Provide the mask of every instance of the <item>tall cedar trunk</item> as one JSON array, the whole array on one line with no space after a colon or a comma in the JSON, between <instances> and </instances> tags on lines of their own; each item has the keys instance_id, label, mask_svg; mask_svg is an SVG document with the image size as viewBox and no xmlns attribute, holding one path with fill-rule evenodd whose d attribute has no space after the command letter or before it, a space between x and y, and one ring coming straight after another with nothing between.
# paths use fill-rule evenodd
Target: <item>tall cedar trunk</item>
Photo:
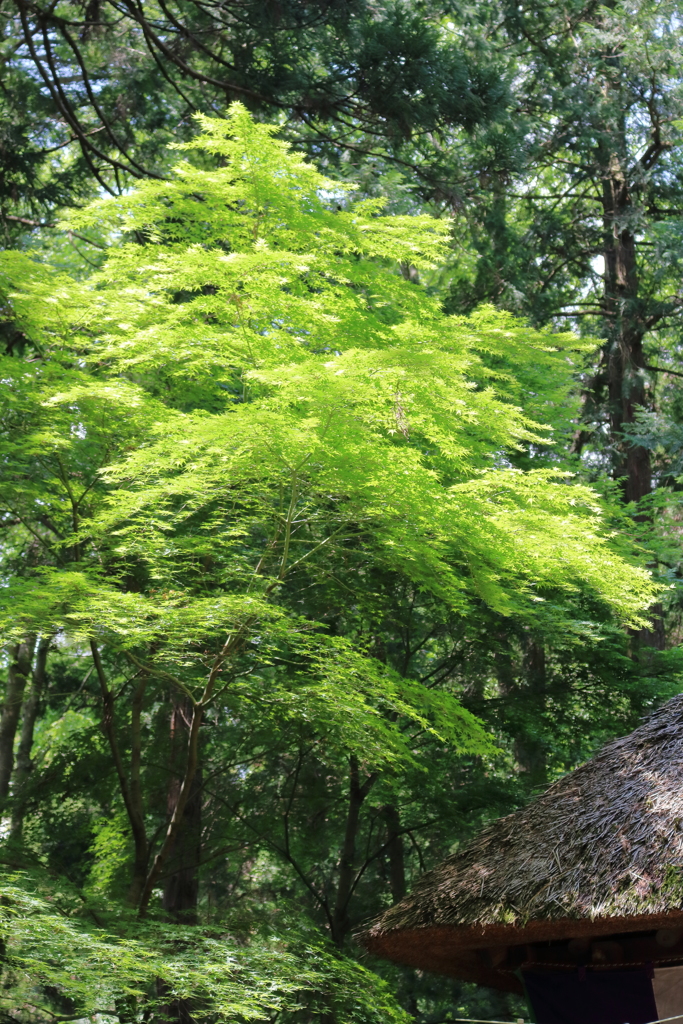
<instances>
[{"instance_id":1,"label":"tall cedar trunk","mask_svg":"<svg viewBox=\"0 0 683 1024\"><path fill-rule=\"evenodd\" d=\"M201 771L199 767L194 776L192 787L183 812L181 825L175 838L165 872L166 877L163 892L163 906L166 911L184 924L197 924L198 878L198 868L201 852ZM185 697L177 696L174 701L171 717L171 744L170 763L171 777L168 788L167 803L168 816L171 818L177 806L185 764L192 707Z\"/></svg>"},{"instance_id":2,"label":"tall cedar trunk","mask_svg":"<svg viewBox=\"0 0 683 1024\"><path fill-rule=\"evenodd\" d=\"M338 869L339 873L337 891L331 924L332 940L341 949L351 926L351 921L348 912L356 875L356 842L362 805L379 774L373 772L361 785L358 760L353 754L349 759L349 784L347 814L345 833Z\"/></svg>"},{"instance_id":3,"label":"tall cedar trunk","mask_svg":"<svg viewBox=\"0 0 683 1024\"><path fill-rule=\"evenodd\" d=\"M602 357L607 376L610 428L616 451L615 476L621 483L626 501L638 501L652 491L650 453L642 446L632 445L621 438L623 427L635 422L636 409L646 406L643 342L645 330L640 313L635 238L631 228L634 213L631 191L622 161L612 152L604 161L602 188L605 272L604 279L604 302L608 324L609 340Z\"/></svg>"},{"instance_id":4,"label":"tall cedar trunk","mask_svg":"<svg viewBox=\"0 0 683 1024\"><path fill-rule=\"evenodd\" d=\"M11 836L15 839L20 839L22 831L29 777L33 767L31 757L35 726L46 681L46 665L51 639L43 637L39 641L32 673L31 686L28 695L23 702L20 740L16 758L15 777L15 796L12 809Z\"/></svg>"},{"instance_id":5,"label":"tall cedar trunk","mask_svg":"<svg viewBox=\"0 0 683 1024\"><path fill-rule=\"evenodd\" d=\"M607 370L611 434L615 440L616 462L614 475L622 483L625 500L636 502L652 491L651 465L649 450L620 440L622 428L635 421L637 409L645 407L647 399L644 377L645 359L643 349L645 327L640 310L635 238L629 226L633 215L631 190L622 166L617 156L611 153L603 179L603 221L605 248L604 300L609 322L609 344L603 357ZM665 639L661 604L652 610L653 629L645 628L632 632L632 651L646 656L654 649L664 649Z\"/></svg>"},{"instance_id":6,"label":"tall cedar trunk","mask_svg":"<svg viewBox=\"0 0 683 1024\"><path fill-rule=\"evenodd\" d=\"M14 742L25 689L29 677L35 644L35 638L29 638L11 648L4 705L0 719L0 801L4 802L7 798L14 764Z\"/></svg>"}]
</instances>

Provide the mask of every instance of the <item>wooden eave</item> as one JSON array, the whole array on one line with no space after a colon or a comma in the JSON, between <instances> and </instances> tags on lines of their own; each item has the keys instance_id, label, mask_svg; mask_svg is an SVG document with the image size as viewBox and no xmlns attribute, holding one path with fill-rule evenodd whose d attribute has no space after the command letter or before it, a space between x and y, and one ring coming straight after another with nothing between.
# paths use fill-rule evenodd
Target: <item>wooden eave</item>
<instances>
[{"instance_id":1,"label":"wooden eave","mask_svg":"<svg viewBox=\"0 0 683 1024\"><path fill-rule=\"evenodd\" d=\"M648 965L663 966L683 963L683 909L664 913L635 915L628 917L602 917L577 919L535 920L524 926L500 924L461 926L430 926L366 932L359 938L368 952L404 965L512 992L523 992L517 973L520 969L574 969L584 964L597 969L623 968Z\"/></svg>"}]
</instances>

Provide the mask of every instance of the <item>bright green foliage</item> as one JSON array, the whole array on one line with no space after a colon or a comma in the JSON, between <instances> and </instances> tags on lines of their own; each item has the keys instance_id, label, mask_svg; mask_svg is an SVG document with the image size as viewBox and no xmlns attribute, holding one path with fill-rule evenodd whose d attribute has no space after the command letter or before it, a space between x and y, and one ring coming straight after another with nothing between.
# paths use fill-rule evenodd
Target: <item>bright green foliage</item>
<instances>
[{"instance_id":1,"label":"bright green foliage","mask_svg":"<svg viewBox=\"0 0 683 1024\"><path fill-rule=\"evenodd\" d=\"M377 202L353 204L347 192L302 162L236 105L228 122L202 120L206 133L194 144L221 154L228 169L208 173L182 164L172 185L148 182L125 198L95 204L76 223L108 220L112 228L147 236L148 243L115 246L103 271L81 285L57 281L37 268L35 286L15 299L20 317L57 359L76 349L92 368L84 374L64 367L62 388L53 378L41 397L56 418L55 448L88 444L90 406L110 423L144 415L144 444L102 471L113 493L88 531L116 531L118 557L142 559L157 584L174 588L200 555L210 550L234 609L217 611L216 630L248 613L242 604L265 598L301 563L353 540L373 548L374 556L458 609L475 593L503 611L534 612L528 598L541 599L545 591L589 587L626 621L636 622L650 589L645 575L608 556L595 496L544 471L522 474L497 466L523 445L548 443L548 431L509 398L524 398L510 371L488 367L486 356L505 346L507 362L556 396L558 376L567 378L572 365L558 353L574 346L571 336L543 337L492 313L469 324L442 316L437 303L394 271L398 262L423 267L442 255L447 224L424 217L380 217ZM83 417L83 438L66 440L60 421ZM260 531L264 537L258 568L245 552ZM24 265L7 260L7 271L19 277ZM554 557L558 534L564 537L562 560ZM33 436L33 445L46 445L42 430ZM528 403L542 413L536 391Z\"/></svg>"},{"instance_id":2,"label":"bright green foliage","mask_svg":"<svg viewBox=\"0 0 683 1024\"><path fill-rule=\"evenodd\" d=\"M52 638L54 663L72 700L86 694L77 720L68 707L35 738L42 757L34 789L24 782L12 793L13 836L62 869L49 832L63 813L59 795L68 791L82 887L110 923L124 904L148 921L172 903L167 880L187 870L177 843L201 832L191 814L193 787L203 786L202 863L237 850L266 889L285 864L296 869L341 950L352 926L349 903L364 877L351 838L334 866L321 822L339 821L344 800L362 802L376 785L376 818L390 821L391 804L405 793L414 804L427 769L443 763L441 805L466 757L478 757L496 773L496 741L463 701L453 671L455 624L493 623L497 638L542 635L560 650L613 635L620 623L640 627L655 592L648 572L620 553L599 495L565 474L553 453L552 425L564 425L578 346L572 335L546 335L489 308L468 319L445 316L435 298L400 271L408 265L429 271L444 255L449 223L425 217L383 216L381 202L355 202L352 190L322 176L235 104L226 121L201 119L203 133L189 148L217 156L218 170L182 161L171 182L147 182L123 197L100 201L73 219L75 229L96 229L112 242L104 268L83 281L58 274L36 258L7 253L1 269L31 359L3 359L3 587L0 604L5 639L14 646L31 637ZM211 996L226 1020L274 1012L294 990L316 991L345 972L354 991L357 967L324 958L299 973L296 942L273 913L261 930L284 949L281 974L256 943L237 959L245 968ZM147 952L126 982L133 1001L118 1019L140 1020L152 974L202 1009L210 979L233 950L221 935L189 939L189 960L158 964L165 947L151 923L137 933ZM111 1001L132 949L82 927L83 943L112 965ZM373 1020L385 1012L382 994L359 1007L347 997L336 1019ZM95 997L70 984L68 967L55 983L71 999L96 1007ZM257 961L273 1002L247 977ZM298 866L308 850L314 850L314 882ZM28 930L26 956L34 957L41 934Z\"/></svg>"},{"instance_id":3,"label":"bright green foliage","mask_svg":"<svg viewBox=\"0 0 683 1024\"><path fill-rule=\"evenodd\" d=\"M140 1009L148 1015L161 1011L172 999L192 999L194 1020L215 1022L256 1021L277 1016L285 1021L296 1020L301 1013L333 1013L342 1002L344 1021L383 1024L406 1024L409 1016L397 1007L381 979L351 960L342 961L322 945L310 945L304 936L284 941L256 941L247 946L214 929L200 933L195 929L154 925L132 929L135 938L109 934L103 928L86 930L79 920L74 893L38 894L33 879L20 877L5 879L0 887L0 926L8 939L4 949L5 985L0 998L0 1010L26 1012L30 1019L46 1012L41 987L68 994L68 1019L136 1020Z\"/></svg>"}]
</instances>

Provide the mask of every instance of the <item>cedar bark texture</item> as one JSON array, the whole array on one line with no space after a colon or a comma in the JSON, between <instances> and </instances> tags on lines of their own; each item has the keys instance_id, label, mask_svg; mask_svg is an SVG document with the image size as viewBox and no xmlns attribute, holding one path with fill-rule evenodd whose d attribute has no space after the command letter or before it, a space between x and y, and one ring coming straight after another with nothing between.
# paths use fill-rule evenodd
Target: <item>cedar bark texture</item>
<instances>
[{"instance_id":1,"label":"cedar bark texture","mask_svg":"<svg viewBox=\"0 0 683 1024\"><path fill-rule=\"evenodd\" d=\"M646 327L640 314L638 274L635 237L632 229L634 213L629 176L622 160L613 152L604 161L602 199L605 250L604 296L609 335L609 342L603 357L606 364L610 430L615 441L616 462L615 477L622 481L625 501L636 502L652 491L650 456L647 449L621 440L623 428L635 422L637 409L646 407L644 340Z\"/></svg>"}]
</instances>

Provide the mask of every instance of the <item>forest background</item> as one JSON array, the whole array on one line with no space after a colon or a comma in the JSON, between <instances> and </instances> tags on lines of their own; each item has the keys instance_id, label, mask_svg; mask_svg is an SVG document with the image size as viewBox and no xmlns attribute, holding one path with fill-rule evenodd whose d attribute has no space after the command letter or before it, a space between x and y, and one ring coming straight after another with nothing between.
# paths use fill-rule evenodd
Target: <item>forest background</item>
<instances>
[{"instance_id":1,"label":"forest background","mask_svg":"<svg viewBox=\"0 0 683 1024\"><path fill-rule=\"evenodd\" d=\"M680 689L683 232L683 14L678 3L426 3L88 0L82 3L9 1L2 6L0 178L2 336L2 479L0 497L4 701L0 723L2 922L0 1011L8 1021L113 1020L443 1021L524 1015L514 998L367 959L352 935L488 819L511 811Z\"/></svg>"}]
</instances>

